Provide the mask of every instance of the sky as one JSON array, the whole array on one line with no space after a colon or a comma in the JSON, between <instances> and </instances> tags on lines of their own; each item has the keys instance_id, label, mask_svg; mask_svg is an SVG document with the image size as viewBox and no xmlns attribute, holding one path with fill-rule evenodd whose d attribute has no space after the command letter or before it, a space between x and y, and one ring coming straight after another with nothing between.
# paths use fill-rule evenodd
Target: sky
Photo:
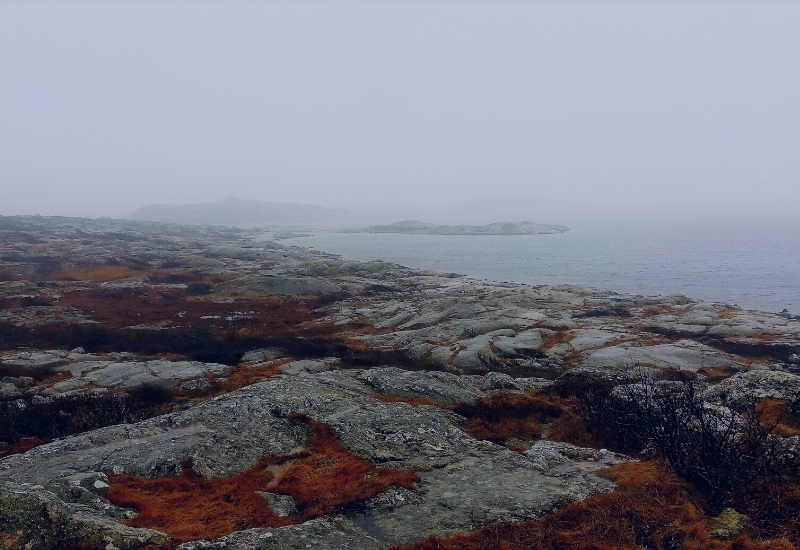
<instances>
[{"instance_id":1,"label":"sky","mask_svg":"<svg viewBox=\"0 0 800 550\"><path fill-rule=\"evenodd\" d=\"M601 212L659 210L800 212L800 2L433 2L176 2L16 2L0 1L0 214L123 216L148 203L196 203L232 197L338 207L388 206L449 208L461 205L579 204Z\"/></svg>"}]
</instances>

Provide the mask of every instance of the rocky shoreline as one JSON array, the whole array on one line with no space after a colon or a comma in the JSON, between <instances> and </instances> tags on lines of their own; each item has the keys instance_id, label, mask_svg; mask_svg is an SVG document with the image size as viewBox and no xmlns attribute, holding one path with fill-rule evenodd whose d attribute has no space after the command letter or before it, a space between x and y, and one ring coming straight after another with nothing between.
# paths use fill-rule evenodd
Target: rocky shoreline
<instances>
[{"instance_id":1,"label":"rocky shoreline","mask_svg":"<svg viewBox=\"0 0 800 550\"><path fill-rule=\"evenodd\" d=\"M787 402L796 411L800 389L800 320L787 316L698 301L682 296L635 296L573 286L537 286L486 282L407 268L381 261L351 262L329 254L278 244L267 231L169 225L130 221L5 216L0 219L0 401L5 418L0 457L0 540L3 548L61 548L67 543L86 548L379 548L472 531L499 522L519 522L544 517L567 504L615 489L613 483L598 473L610 465L633 460L628 455L547 439L548 424L534 435L493 442L473 437L458 407L496 399L548 395L575 378L624 382L633 371L684 373L707 385L710 405L739 392ZM128 525L137 511L113 504L103 495L113 488L113 475L129 474L147 479L171 478L190 467L203 480L241 474L263 457L294 454L309 446L309 430L293 415L303 415L331 428L338 443L355 458L376 466L414 472L420 479L412 489L397 486L301 523L280 527L251 527L208 540L180 541L160 531ZM266 491L263 497L273 511L293 504ZM73 422L47 423L66 416Z\"/></svg>"}]
</instances>

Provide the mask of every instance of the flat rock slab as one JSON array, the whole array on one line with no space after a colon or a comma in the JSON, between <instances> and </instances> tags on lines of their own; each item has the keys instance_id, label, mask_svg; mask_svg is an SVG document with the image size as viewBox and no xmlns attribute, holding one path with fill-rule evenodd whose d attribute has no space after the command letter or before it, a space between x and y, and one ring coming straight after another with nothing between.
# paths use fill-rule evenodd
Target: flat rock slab
<instances>
[{"instance_id":1,"label":"flat rock slab","mask_svg":"<svg viewBox=\"0 0 800 550\"><path fill-rule=\"evenodd\" d=\"M304 413L333 427L341 444L355 454L379 465L418 471L422 480L415 490L393 489L372 499L360 512L340 517L326 517L289 528L248 530L211 542L186 544L183 548L261 548L268 543L283 548L301 547L297 541L314 539L324 548L377 548L421 539L431 534L449 535L475 528L475 522L516 521L538 517L569 501L612 489L612 483L595 475L597 470L622 458L562 445L542 453L517 454L491 442L477 441L459 429L466 419L436 406L412 406L402 402L383 402L375 396L396 394L453 401L462 397L473 399L485 395L478 387L483 377L459 377L442 373L414 373L391 369L336 371L260 383L211 400L190 409L130 425L114 426L67 438L0 460L0 499L48 499L64 516L59 528L76 533L79 526L106 530L118 524L120 532L110 531L108 541L136 548L130 537L131 529L118 522L126 512L107 503L94 488L103 482L101 471L130 473L152 478L179 474L182 460L191 459L197 471L205 477L226 476L245 470L266 454L282 454L301 448L309 434L308 427L289 418L290 413ZM142 540L153 541L153 532L143 530Z\"/></svg>"},{"instance_id":2,"label":"flat rock slab","mask_svg":"<svg viewBox=\"0 0 800 550\"><path fill-rule=\"evenodd\" d=\"M67 366L72 374L72 378L57 383L49 388L48 393L60 393L81 387L91 387L129 389L139 388L148 385L166 389L175 389L184 381L205 377L208 374L224 377L232 368L222 364L185 361L154 360L143 362L80 362Z\"/></svg>"},{"instance_id":3,"label":"flat rock slab","mask_svg":"<svg viewBox=\"0 0 800 550\"><path fill-rule=\"evenodd\" d=\"M711 347L689 340L682 340L673 344L662 344L650 346L631 346L625 345L613 346L584 353L581 365L590 366L628 367L639 365L691 371L695 372L701 368L719 368L733 370L738 370L743 367L742 363L736 361L735 357L724 353Z\"/></svg>"}]
</instances>

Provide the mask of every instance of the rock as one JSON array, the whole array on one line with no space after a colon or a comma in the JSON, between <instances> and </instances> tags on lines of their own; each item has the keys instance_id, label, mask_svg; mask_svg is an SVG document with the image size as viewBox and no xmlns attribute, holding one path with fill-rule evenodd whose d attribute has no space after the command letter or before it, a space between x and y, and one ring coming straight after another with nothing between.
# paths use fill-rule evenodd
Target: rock
<instances>
[{"instance_id":1,"label":"rock","mask_svg":"<svg viewBox=\"0 0 800 550\"><path fill-rule=\"evenodd\" d=\"M207 375L224 376L232 369L226 365L191 361L177 361L155 360L144 362L99 363L92 363L89 371L84 367L88 364L82 363L79 370L72 370L73 377L55 384L49 389L49 393L61 393L80 387L117 388L127 390L143 387L147 385L169 390L178 388L183 381L198 379Z\"/></svg>"},{"instance_id":2,"label":"rock","mask_svg":"<svg viewBox=\"0 0 800 550\"><path fill-rule=\"evenodd\" d=\"M68 352L71 354L85 354L85 351L83 347L77 347Z\"/></svg>"},{"instance_id":3,"label":"rock","mask_svg":"<svg viewBox=\"0 0 800 550\"><path fill-rule=\"evenodd\" d=\"M62 365L68 362L67 353L57 350L52 351L36 352L23 352L7 355L2 358L2 363L5 364L23 368L30 373L45 373L50 371L55 367Z\"/></svg>"},{"instance_id":4,"label":"rock","mask_svg":"<svg viewBox=\"0 0 800 550\"><path fill-rule=\"evenodd\" d=\"M0 397L7 397L19 395L19 391L16 385L12 383L7 383L3 382L5 383L0 383Z\"/></svg>"},{"instance_id":5,"label":"rock","mask_svg":"<svg viewBox=\"0 0 800 550\"><path fill-rule=\"evenodd\" d=\"M626 366L645 365L655 367L691 371L695 372L702 368L713 368L737 371L743 367L742 363L737 362L735 357L719 351L714 348L688 340L681 340L673 344L662 344L650 346L632 346L626 345L614 346L588 352L583 355L582 365L591 366Z\"/></svg>"},{"instance_id":6,"label":"rock","mask_svg":"<svg viewBox=\"0 0 800 550\"><path fill-rule=\"evenodd\" d=\"M264 491L257 491L257 493L279 517L286 517L290 516L296 512L296 504L294 500L291 496L278 494Z\"/></svg>"},{"instance_id":7,"label":"rock","mask_svg":"<svg viewBox=\"0 0 800 550\"><path fill-rule=\"evenodd\" d=\"M18 388L27 388L35 385L35 379L31 377L24 376L16 377L4 376L0 382L8 384L12 384Z\"/></svg>"},{"instance_id":8,"label":"rock","mask_svg":"<svg viewBox=\"0 0 800 550\"><path fill-rule=\"evenodd\" d=\"M244 354L241 359L242 362L247 362L256 363L281 358L286 356L285 352L279 348L265 348L263 349L254 350Z\"/></svg>"},{"instance_id":9,"label":"rock","mask_svg":"<svg viewBox=\"0 0 800 550\"><path fill-rule=\"evenodd\" d=\"M708 390L706 395L707 399L713 402L729 401L735 403L740 402L740 406L746 406L748 397L758 398L756 399L767 398L790 401L793 412L800 412L800 376L788 372L769 370L752 370L747 372L739 373L720 382Z\"/></svg>"},{"instance_id":10,"label":"rock","mask_svg":"<svg viewBox=\"0 0 800 550\"><path fill-rule=\"evenodd\" d=\"M339 362L338 358L326 358L318 360L304 360L294 361L281 365L280 369L283 373L292 375L305 376L335 369Z\"/></svg>"},{"instance_id":11,"label":"rock","mask_svg":"<svg viewBox=\"0 0 800 550\"><path fill-rule=\"evenodd\" d=\"M510 376L506 374L497 372L492 372L485 375L484 380L481 386L481 390L485 391L496 390L522 390L523 386L519 384Z\"/></svg>"},{"instance_id":12,"label":"rock","mask_svg":"<svg viewBox=\"0 0 800 550\"><path fill-rule=\"evenodd\" d=\"M480 397L482 393L476 386L472 378L454 375L450 373L440 372L413 372L402 370L398 368L382 368L363 371L357 379L362 382L372 391L381 395L393 397L420 397L439 404L452 405L471 402ZM475 377L476 383L482 377Z\"/></svg>"},{"instance_id":13,"label":"rock","mask_svg":"<svg viewBox=\"0 0 800 550\"><path fill-rule=\"evenodd\" d=\"M376 389L406 392L410 397L484 395L473 383L481 379L444 373L410 372L394 369L371 369L366 371L340 370L259 383L197 405L183 411L129 425L114 426L58 440L0 461L0 493L38 502L44 499L59 510L60 525L41 524L31 536L53 539L61 526L78 522L94 535L112 526L143 540L126 539L129 548L146 546L154 532L129 528L120 523L126 512L120 508L96 505L105 488L96 472L109 471L152 477L178 474L183 460L190 459L200 476L224 476L244 471L265 454L286 454L304 446L308 433L307 426L289 418L290 413L304 413L332 427L340 444L364 459L418 472L422 480L414 490L393 490L342 516L330 516L282 529L250 529L214 541L189 543L183 548L241 548L271 540L280 547L292 547L299 541L317 540L322 548L376 548L412 542L435 532L445 536L471 529L477 519L487 522L531 520L569 501L612 489L613 484L595 473L620 458L561 446L545 460L515 453L492 443L475 440L458 428L464 419L448 410L437 407L382 402L374 397ZM0 522L33 522L38 513L15 506L0 509Z\"/></svg>"},{"instance_id":14,"label":"rock","mask_svg":"<svg viewBox=\"0 0 800 550\"><path fill-rule=\"evenodd\" d=\"M731 508L726 508L717 516L707 520L707 527L709 535L714 539L728 540L732 539L739 535L749 521L749 517L736 511Z\"/></svg>"},{"instance_id":15,"label":"rock","mask_svg":"<svg viewBox=\"0 0 800 550\"><path fill-rule=\"evenodd\" d=\"M571 388L578 387L588 384L594 385L594 384L618 386L618 385L634 383L640 380L641 376L653 370L616 365L618 366L601 366L579 367L570 370L559 376L551 385L552 389L567 391Z\"/></svg>"},{"instance_id":16,"label":"rock","mask_svg":"<svg viewBox=\"0 0 800 550\"><path fill-rule=\"evenodd\" d=\"M212 392L212 384L207 378L200 378L199 379L189 380L181 383L178 389L179 393L190 395L202 395Z\"/></svg>"},{"instance_id":17,"label":"rock","mask_svg":"<svg viewBox=\"0 0 800 550\"><path fill-rule=\"evenodd\" d=\"M85 510L94 510L90 506L74 503L67 504L54 493L41 487L10 483L0 483L0 521L3 527L3 542L11 544L13 548L34 548L38 550L58 550L72 544L78 547L88 544L98 545L101 540L104 548L118 548L124 550L168 543L169 539L162 533L148 529L131 528L113 518L100 516L89 519L82 517ZM7 540L4 533L9 533Z\"/></svg>"}]
</instances>

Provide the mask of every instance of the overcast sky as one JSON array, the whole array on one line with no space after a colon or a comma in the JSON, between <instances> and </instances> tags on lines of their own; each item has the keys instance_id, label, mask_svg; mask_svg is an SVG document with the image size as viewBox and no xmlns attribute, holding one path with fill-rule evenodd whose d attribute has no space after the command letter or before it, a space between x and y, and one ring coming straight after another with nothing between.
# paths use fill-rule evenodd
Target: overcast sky
<instances>
[{"instance_id":1,"label":"overcast sky","mask_svg":"<svg viewBox=\"0 0 800 550\"><path fill-rule=\"evenodd\" d=\"M0 12L0 214L124 215L147 203L187 203L234 197L340 206L448 206L495 197L577 201L603 208L714 207L800 208L800 2L509 2L67 2L3 2Z\"/></svg>"}]
</instances>

